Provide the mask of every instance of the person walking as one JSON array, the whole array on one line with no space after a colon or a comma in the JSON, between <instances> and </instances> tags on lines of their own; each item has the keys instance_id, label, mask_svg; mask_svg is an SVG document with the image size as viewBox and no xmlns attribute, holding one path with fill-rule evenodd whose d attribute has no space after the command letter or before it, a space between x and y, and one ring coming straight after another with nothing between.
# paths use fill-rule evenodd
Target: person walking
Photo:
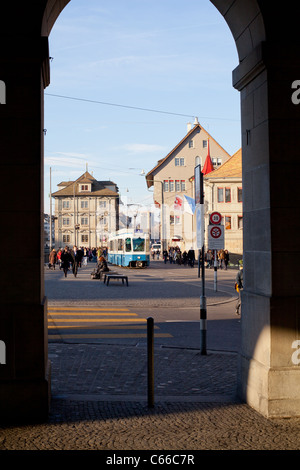
<instances>
[{"instance_id":1,"label":"person walking","mask_svg":"<svg viewBox=\"0 0 300 470\"><path fill-rule=\"evenodd\" d=\"M54 249L50 252L49 257L49 269L53 268L55 271L55 265L57 261L57 253L55 249Z\"/></svg>"},{"instance_id":2,"label":"person walking","mask_svg":"<svg viewBox=\"0 0 300 470\"><path fill-rule=\"evenodd\" d=\"M78 269L79 264L81 263L81 259L80 250L78 250L77 246L73 246L73 250L70 251L72 266L72 270L74 277L77 277Z\"/></svg>"},{"instance_id":3,"label":"person walking","mask_svg":"<svg viewBox=\"0 0 300 470\"><path fill-rule=\"evenodd\" d=\"M67 277L67 273L69 269L70 265L70 264L72 261L72 257L69 250L68 246L65 246L64 250L61 255L61 266L64 272L65 277Z\"/></svg>"},{"instance_id":4,"label":"person walking","mask_svg":"<svg viewBox=\"0 0 300 470\"><path fill-rule=\"evenodd\" d=\"M229 253L227 249L226 249L224 253L224 259L225 269L226 271L229 263Z\"/></svg>"},{"instance_id":5,"label":"person walking","mask_svg":"<svg viewBox=\"0 0 300 470\"><path fill-rule=\"evenodd\" d=\"M241 265L239 270L236 276L235 287L239 295L236 305L236 315L240 315L241 303L241 292L243 288L243 266Z\"/></svg>"},{"instance_id":6,"label":"person walking","mask_svg":"<svg viewBox=\"0 0 300 470\"><path fill-rule=\"evenodd\" d=\"M191 248L188 252L188 264L192 267L194 267L195 259L195 254L193 249L191 246Z\"/></svg>"}]
</instances>

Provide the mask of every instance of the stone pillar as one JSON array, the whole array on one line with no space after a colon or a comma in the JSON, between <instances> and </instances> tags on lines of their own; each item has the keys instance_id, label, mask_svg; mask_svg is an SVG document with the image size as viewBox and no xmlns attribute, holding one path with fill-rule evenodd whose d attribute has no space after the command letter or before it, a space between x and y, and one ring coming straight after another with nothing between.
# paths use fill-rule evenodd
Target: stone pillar
<instances>
[{"instance_id":1,"label":"stone pillar","mask_svg":"<svg viewBox=\"0 0 300 470\"><path fill-rule=\"evenodd\" d=\"M300 77L300 66L299 51L290 44L274 44L269 42L261 44L245 58L233 73L234 86L241 92L243 179L244 237L244 289L242 297L242 347L239 372L239 393L242 399L267 417L300 416L300 364L296 341L300 339L299 284L299 270L297 263L299 256L299 210L297 196L299 189L300 107L292 103L292 83Z\"/></svg>"},{"instance_id":2,"label":"stone pillar","mask_svg":"<svg viewBox=\"0 0 300 470\"><path fill-rule=\"evenodd\" d=\"M49 82L48 38L32 37L28 36L2 36L0 47L0 78L6 85L6 104L0 106L0 149L1 161L0 165L1 185L1 239L2 261L0 274L1 296L0 323L0 340L4 342L6 353L5 363L0 364L0 421L9 420L42 420L47 416L49 404L49 367L47 349L47 304L44 293L43 201L44 197L43 180L43 96L44 88Z\"/></svg>"}]
</instances>

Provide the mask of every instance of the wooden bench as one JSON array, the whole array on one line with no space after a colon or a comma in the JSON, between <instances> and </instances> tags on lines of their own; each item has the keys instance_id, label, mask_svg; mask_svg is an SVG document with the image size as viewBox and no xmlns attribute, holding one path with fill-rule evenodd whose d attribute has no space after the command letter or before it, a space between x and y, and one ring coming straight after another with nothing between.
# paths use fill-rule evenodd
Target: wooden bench
<instances>
[{"instance_id":1,"label":"wooden bench","mask_svg":"<svg viewBox=\"0 0 300 470\"><path fill-rule=\"evenodd\" d=\"M122 281L122 283L123 285L125 280L128 287L128 276L120 274L115 273L115 274L107 272L106 272L102 274L104 274L104 284L105 282L108 287L109 283L109 280L112 279L121 279Z\"/></svg>"}]
</instances>

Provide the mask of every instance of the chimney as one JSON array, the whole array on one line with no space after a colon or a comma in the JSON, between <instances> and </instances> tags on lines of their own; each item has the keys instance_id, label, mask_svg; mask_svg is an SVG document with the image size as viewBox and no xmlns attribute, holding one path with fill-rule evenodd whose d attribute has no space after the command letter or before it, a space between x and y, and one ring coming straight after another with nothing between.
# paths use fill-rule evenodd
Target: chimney
<instances>
[{"instance_id":1,"label":"chimney","mask_svg":"<svg viewBox=\"0 0 300 470\"><path fill-rule=\"evenodd\" d=\"M187 132L190 132L191 128L192 130L192 125L189 121L187 124Z\"/></svg>"},{"instance_id":2,"label":"chimney","mask_svg":"<svg viewBox=\"0 0 300 470\"><path fill-rule=\"evenodd\" d=\"M197 125L199 125L198 117L195 117L194 126Z\"/></svg>"}]
</instances>

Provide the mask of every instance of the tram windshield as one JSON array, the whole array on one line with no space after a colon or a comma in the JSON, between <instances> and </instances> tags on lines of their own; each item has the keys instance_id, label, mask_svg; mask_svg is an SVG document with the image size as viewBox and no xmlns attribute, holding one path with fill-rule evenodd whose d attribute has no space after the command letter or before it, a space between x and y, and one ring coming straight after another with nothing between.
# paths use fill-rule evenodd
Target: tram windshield
<instances>
[{"instance_id":1,"label":"tram windshield","mask_svg":"<svg viewBox=\"0 0 300 470\"><path fill-rule=\"evenodd\" d=\"M143 238L133 238L132 241L133 247L133 251L136 252L145 251L145 239Z\"/></svg>"}]
</instances>

